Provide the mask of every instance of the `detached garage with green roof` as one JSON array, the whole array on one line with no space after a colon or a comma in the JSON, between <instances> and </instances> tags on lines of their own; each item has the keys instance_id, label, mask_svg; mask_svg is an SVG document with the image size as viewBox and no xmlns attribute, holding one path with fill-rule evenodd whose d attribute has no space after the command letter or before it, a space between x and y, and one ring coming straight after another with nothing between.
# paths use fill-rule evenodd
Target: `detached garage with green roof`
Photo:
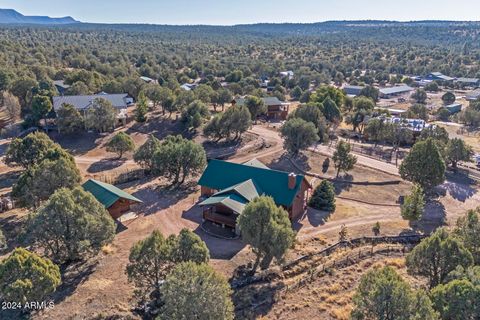
<instances>
[{"instance_id":1,"label":"detached garage with green roof","mask_svg":"<svg viewBox=\"0 0 480 320\"><path fill-rule=\"evenodd\" d=\"M84 190L90 192L107 210L114 219L118 219L124 214L129 212L132 204L141 203L143 202L137 198L114 186L109 184L98 181L93 179L89 179L82 186Z\"/></svg>"},{"instance_id":2,"label":"detached garage with green roof","mask_svg":"<svg viewBox=\"0 0 480 320\"><path fill-rule=\"evenodd\" d=\"M255 159L243 164L239 164L217 160L210 160L207 167L199 181L202 197L206 199L199 204L204 208L203 219L229 227L235 228L237 219L247 204L258 196L271 196L276 204L286 209L291 220L298 218L305 212L308 194L308 190L312 188L304 176L270 169Z\"/></svg>"}]
</instances>

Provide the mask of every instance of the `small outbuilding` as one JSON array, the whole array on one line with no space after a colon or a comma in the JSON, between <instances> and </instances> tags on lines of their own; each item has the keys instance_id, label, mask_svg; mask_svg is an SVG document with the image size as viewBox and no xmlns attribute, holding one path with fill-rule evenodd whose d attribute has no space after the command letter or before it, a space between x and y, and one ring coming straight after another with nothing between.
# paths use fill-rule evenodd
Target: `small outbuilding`
<instances>
[{"instance_id":1,"label":"small outbuilding","mask_svg":"<svg viewBox=\"0 0 480 320\"><path fill-rule=\"evenodd\" d=\"M459 103L456 103L445 106L445 107L450 113L451 114L455 114L461 112L463 105Z\"/></svg>"},{"instance_id":2,"label":"small outbuilding","mask_svg":"<svg viewBox=\"0 0 480 320\"><path fill-rule=\"evenodd\" d=\"M113 219L117 219L131 210L131 205L143 202L137 198L114 186L109 184L92 179L88 179L82 186L84 190L89 192L105 207L112 217Z\"/></svg>"}]
</instances>

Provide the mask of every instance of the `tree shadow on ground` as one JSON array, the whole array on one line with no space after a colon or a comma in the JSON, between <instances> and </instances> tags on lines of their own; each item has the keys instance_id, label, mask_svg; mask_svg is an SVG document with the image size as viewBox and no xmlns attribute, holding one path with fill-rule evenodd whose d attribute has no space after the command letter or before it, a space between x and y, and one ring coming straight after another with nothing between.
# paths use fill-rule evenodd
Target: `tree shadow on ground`
<instances>
[{"instance_id":1,"label":"tree shadow on ground","mask_svg":"<svg viewBox=\"0 0 480 320\"><path fill-rule=\"evenodd\" d=\"M9 144L10 143L4 143L0 144L0 157L5 155L6 152L8 148Z\"/></svg>"},{"instance_id":2,"label":"tree shadow on ground","mask_svg":"<svg viewBox=\"0 0 480 320\"><path fill-rule=\"evenodd\" d=\"M161 140L170 135L177 135L179 134L186 138L191 134L185 130L185 126L180 121L173 118L169 118L164 116L160 114L155 114L149 118L147 122L143 123L137 123L132 126L126 130L126 134L139 133L153 135L157 138Z\"/></svg>"},{"instance_id":3,"label":"tree shadow on ground","mask_svg":"<svg viewBox=\"0 0 480 320\"><path fill-rule=\"evenodd\" d=\"M227 158L232 155L236 153L242 146L242 138L234 140L226 141L227 140L222 140L218 142L214 142L209 140L203 142L202 145L204 148L209 159L222 159Z\"/></svg>"},{"instance_id":4,"label":"tree shadow on ground","mask_svg":"<svg viewBox=\"0 0 480 320\"><path fill-rule=\"evenodd\" d=\"M317 210L312 208L308 207L306 211L303 216L299 219L295 221L294 221L292 226L294 230L298 232L304 225L305 224L301 223L307 219L309 224L314 227L317 227L325 224L333 213L334 212L329 212Z\"/></svg>"},{"instance_id":5,"label":"tree shadow on ground","mask_svg":"<svg viewBox=\"0 0 480 320\"><path fill-rule=\"evenodd\" d=\"M20 171L11 171L0 174L0 189L4 189L11 188L13 185L18 179L22 171L18 170Z\"/></svg>"},{"instance_id":6,"label":"tree shadow on ground","mask_svg":"<svg viewBox=\"0 0 480 320\"><path fill-rule=\"evenodd\" d=\"M0 219L0 228L4 234L7 242L6 244L6 248L0 251L0 255L9 252L18 247L27 245L24 232L27 221L26 217L20 217L17 215L12 215L7 217Z\"/></svg>"},{"instance_id":7,"label":"tree shadow on ground","mask_svg":"<svg viewBox=\"0 0 480 320\"><path fill-rule=\"evenodd\" d=\"M336 195L340 195L341 193L345 191L349 191L352 187L352 183L354 179L353 176L349 174L345 174L344 176L340 176L339 178L334 181L335 193Z\"/></svg>"},{"instance_id":8,"label":"tree shadow on ground","mask_svg":"<svg viewBox=\"0 0 480 320\"><path fill-rule=\"evenodd\" d=\"M214 259L230 260L244 248L245 244L239 239L226 239L218 237L213 233L207 233L202 226L203 209L197 205L193 205L190 209L183 212L182 214L182 218L196 223L199 225L194 231L206 244L209 249L211 258Z\"/></svg>"},{"instance_id":9,"label":"tree shadow on ground","mask_svg":"<svg viewBox=\"0 0 480 320\"><path fill-rule=\"evenodd\" d=\"M304 174L312 169L308 163L308 157L302 153L292 158L286 153L283 153L280 157L273 160L267 165L270 168L276 170L288 172L293 172L299 174ZM292 165L292 161L294 162L296 166Z\"/></svg>"},{"instance_id":10,"label":"tree shadow on ground","mask_svg":"<svg viewBox=\"0 0 480 320\"><path fill-rule=\"evenodd\" d=\"M446 225L446 210L444 206L440 201L436 200L427 200L424 213L419 221L411 223L410 226L415 233L430 234L438 228Z\"/></svg>"},{"instance_id":11,"label":"tree shadow on ground","mask_svg":"<svg viewBox=\"0 0 480 320\"><path fill-rule=\"evenodd\" d=\"M98 264L98 260L94 259L89 260L71 264L67 266L61 266L62 284L57 288L56 292L52 296L53 301L57 304L63 301L68 297L75 291L77 287L87 281L90 275L94 273Z\"/></svg>"},{"instance_id":12,"label":"tree shadow on ground","mask_svg":"<svg viewBox=\"0 0 480 320\"><path fill-rule=\"evenodd\" d=\"M460 172L447 172L446 176L447 180L444 184L438 187L442 191L451 195L455 200L463 202L470 198L477 193L476 189L472 187L476 181L469 177L467 173L459 171Z\"/></svg>"},{"instance_id":13,"label":"tree shadow on ground","mask_svg":"<svg viewBox=\"0 0 480 320\"><path fill-rule=\"evenodd\" d=\"M88 132L83 130L75 134L70 135L66 135L59 133L55 131L50 132L49 135L54 141L60 144L62 148L67 149L71 153L76 156L85 154L89 151L97 147L100 144L96 141L102 137L99 133L93 132Z\"/></svg>"},{"instance_id":14,"label":"tree shadow on ground","mask_svg":"<svg viewBox=\"0 0 480 320\"><path fill-rule=\"evenodd\" d=\"M117 168L121 166L125 163L125 159L119 159L113 158L115 159L103 159L94 163L93 163L87 168L87 172L90 173L97 173L112 170Z\"/></svg>"},{"instance_id":15,"label":"tree shadow on ground","mask_svg":"<svg viewBox=\"0 0 480 320\"><path fill-rule=\"evenodd\" d=\"M143 203L138 205L137 210L147 216L158 212L164 209L168 208L186 198L192 193L195 192L196 187L196 183L190 182L181 186L167 186L149 185L133 193L133 196L143 201Z\"/></svg>"},{"instance_id":16,"label":"tree shadow on ground","mask_svg":"<svg viewBox=\"0 0 480 320\"><path fill-rule=\"evenodd\" d=\"M253 285L245 287L234 292L233 296L233 300L235 308L235 318L242 319L257 319L267 315L275 304L278 293L278 291L284 287L284 285L280 283L270 284Z\"/></svg>"}]
</instances>

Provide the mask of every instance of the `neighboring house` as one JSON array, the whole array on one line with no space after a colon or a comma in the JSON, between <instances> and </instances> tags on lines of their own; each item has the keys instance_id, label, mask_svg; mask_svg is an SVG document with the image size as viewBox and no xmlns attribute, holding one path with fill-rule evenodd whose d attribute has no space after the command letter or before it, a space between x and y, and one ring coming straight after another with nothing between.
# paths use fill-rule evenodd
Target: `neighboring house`
<instances>
[{"instance_id":1,"label":"neighboring house","mask_svg":"<svg viewBox=\"0 0 480 320\"><path fill-rule=\"evenodd\" d=\"M59 94L63 96L71 86L67 84L65 84L63 80L58 80L53 82L56 88L59 93Z\"/></svg>"},{"instance_id":2,"label":"neighboring house","mask_svg":"<svg viewBox=\"0 0 480 320\"><path fill-rule=\"evenodd\" d=\"M202 219L233 228L239 233L237 226L237 219L247 204L255 198L261 196L271 196L276 204L286 209L292 221L302 216L306 209L308 193L311 186L304 176L270 169L255 159L243 164L239 164L218 160L210 160L208 165L198 183L201 187L201 195L208 198L199 204L204 208Z\"/></svg>"},{"instance_id":3,"label":"neighboring house","mask_svg":"<svg viewBox=\"0 0 480 320\"><path fill-rule=\"evenodd\" d=\"M147 83L157 83L157 81L156 80L145 76L141 76L140 79Z\"/></svg>"},{"instance_id":4,"label":"neighboring house","mask_svg":"<svg viewBox=\"0 0 480 320\"><path fill-rule=\"evenodd\" d=\"M127 120L128 115L127 111L127 107L133 104L133 99L127 93L121 94L111 94L102 93L94 95L68 96L57 96L53 97L53 109L56 113L64 104L69 104L73 106L78 110L85 116L88 109L94 107L94 103L96 99L104 99L110 102L114 108L118 111L116 115L116 122L115 126L120 125L125 125Z\"/></svg>"},{"instance_id":5,"label":"neighboring house","mask_svg":"<svg viewBox=\"0 0 480 320\"><path fill-rule=\"evenodd\" d=\"M125 93L121 94L103 94L92 95L65 96L57 96L53 97L53 107L56 112L63 104L68 104L73 105L76 109L85 111L87 109L93 106L94 101L97 99L104 99L110 102L114 108L121 110L122 109L127 109L128 106L133 103L133 99L129 95Z\"/></svg>"},{"instance_id":6,"label":"neighboring house","mask_svg":"<svg viewBox=\"0 0 480 320\"><path fill-rule=\"evenodd\" d=\"M438 81L448 82L452 82L456 79L455 78L448 76L441 74L443 73L438 72L434 72L429 74L425 77L425 80Z\"/></svg>"},{"instance_id":7,"label":"neighboring house","mask_svg":"<svg viewBox=\"0 0 480 320\"><path fill-rule=\"evenodd\" d=\"M414 90L412 87L405 85L401 85L403 86L397 86L385 88L381 88L379 91L379 97L385 99L389 99L396 96L403 95L409 93Z\"/></svg>"},{"instance_id":8,"label":"neighboring house","mask_svg":"<svg viewBox=\"0 0 480 320\"><path fill-rule=\"evenodd\" d=\"M445 106L445 107L450 113L451 114L455 114L461 112L463 105L459 103L456 103Z\"/></svg>"},{"instance_id":9,"label":"neighboring house","mask_svg":"<svg viewBox=\"0 0 480 320\"><path fill-rule=\"evenodd\" d=\"M389 117L384 119L386 123L391 123L398 124L410 130L414 133L419 133L424 129L430 127L430 125L423 120L421 119L408 119L397 117Z\"/></svg>"},{"instance_id":10,"label":"neighboring house","mask_svg":"<svg viewBox=\"0 0 480 320\"><path fill-rule=\"evenodd\" d=\"M475 101L480 99L480 89L478 90L476 90L468 94L467 93L466 99L469 101Z\"/></svg>"},{"instance_id":11,"label":"neighboring house","mask_svg":"<svg viewBox=\"0 0 480 320\"><path fill-rule=\"evenodd\" d=\"M135 197L116 187L112 185L91 179L90 179L82 185L84 190L89 192L105 207L112 217L114 219L118 219L123 215L129 213L131 209L131 205L135 204L142 203L142 201Z\"/></svg>"},{"instance_id":12,"label":"neighboring house","mask_svg":"<svg viewBox=\"0 0 480 320\"><path fill-rule=\"evenodd\" d=\"M378 107L374 109L376 110L383 111L387 111L390 115L396 117L400 117L404 114L408 112L407 110L391 108L384 108Z\"/></svg>"},{"instance_id":13,"label":"neighboring house","mask_svg":"<svg viewBox=\"0 0 480 320\"><path fill-rule=\"evenodd\" d=\"M289 108L290 104L285 102L280 101L277 97L265 97L261 98L264 102L267 107L267 111L266 114L269 119L276 120L286 120L289 112ZM236 105L241 106L245 105L245 98L236 98L232 101L232 105Z\"/></svg>"},{"instance_id":14,"label":"neighboring house","mask_svg":"<svg viewBox=\"0 0 480 320\"><path fill-rule=\"evenodd\" d=\"M456 81L457 84L458 82L461 86L466 87L476 88L480 87L480 79L476 78L457 78Z\"/></svg>"},{"instance_id":15,"label":"neighboring house","mask_svg":"<svg viewBox=\"0 0 480 320\"><path fill-rule=\"evenodd\" d=\"M195 89L197 86L196 84L192 84L186 83L182 85L181 84L180 88L186 91L190 91Z\"/></svg>"},{"instance_id":16,"label":"neighboring house","mask_svg":"<svg viewBox=\"0 0 480 320\"><path fill-rule=\"evenodd\" d=\"M279 73L281 77L288 77L288 79L292 79L294 76L294 72L290 70L288 71L283 71Z\"/></svg>"},{"instance_id":17,"label":"neighboring house","mask_svg":"<svg viewBox=\"0 0 480 320\"><path fill-rule=\"evenodd\" d=\"M353 97L360 95L361 91L366 87L362 86L346 85L343 89L346 95Z\"/></svg>"}]
</instances>

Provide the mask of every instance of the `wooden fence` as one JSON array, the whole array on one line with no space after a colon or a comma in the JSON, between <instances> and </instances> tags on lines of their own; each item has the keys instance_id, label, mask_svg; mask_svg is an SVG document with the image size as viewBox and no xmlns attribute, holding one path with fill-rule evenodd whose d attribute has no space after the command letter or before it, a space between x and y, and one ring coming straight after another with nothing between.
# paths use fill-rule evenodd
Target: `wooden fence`
<instances>
[{"instance_id":1,"label":"wooden fence","mask_svg":"<svg viewBox=\"0 0 480 320\"><path fill-rule=\"evenodd\" d=\"M128 169L115 173L109 174L95 175L91 175L92 178L109 184L116 185L130 182L139 180L147 176L143 169Z\"/></svg>"},{"instance_id":2,"label":"wooden fence","mask_svg":"<svg viewBox=\"0 0 480 320\"><path fill-rule=\"evenodd\" d=\"M411 245L415 245L428 236L429 235L406 235L402 236L394 236L372 237L362 237L353 239L346 241L340 241L333 245L329 246L318 252L303 256L296 259L285 264L280 268L282 272L288 271L300 263L318 257L329 257L340 249L348 248L352 249L367 245L371 245L374 246L382 244L397 244L406 246ZM270 269L262 272L257 276L249 277L245 279L233 280L231 282L231 287L234 289L239 289L252 284L272 281L272 279L276 278L276 272Z\"/></svg>"}]
</instances>

